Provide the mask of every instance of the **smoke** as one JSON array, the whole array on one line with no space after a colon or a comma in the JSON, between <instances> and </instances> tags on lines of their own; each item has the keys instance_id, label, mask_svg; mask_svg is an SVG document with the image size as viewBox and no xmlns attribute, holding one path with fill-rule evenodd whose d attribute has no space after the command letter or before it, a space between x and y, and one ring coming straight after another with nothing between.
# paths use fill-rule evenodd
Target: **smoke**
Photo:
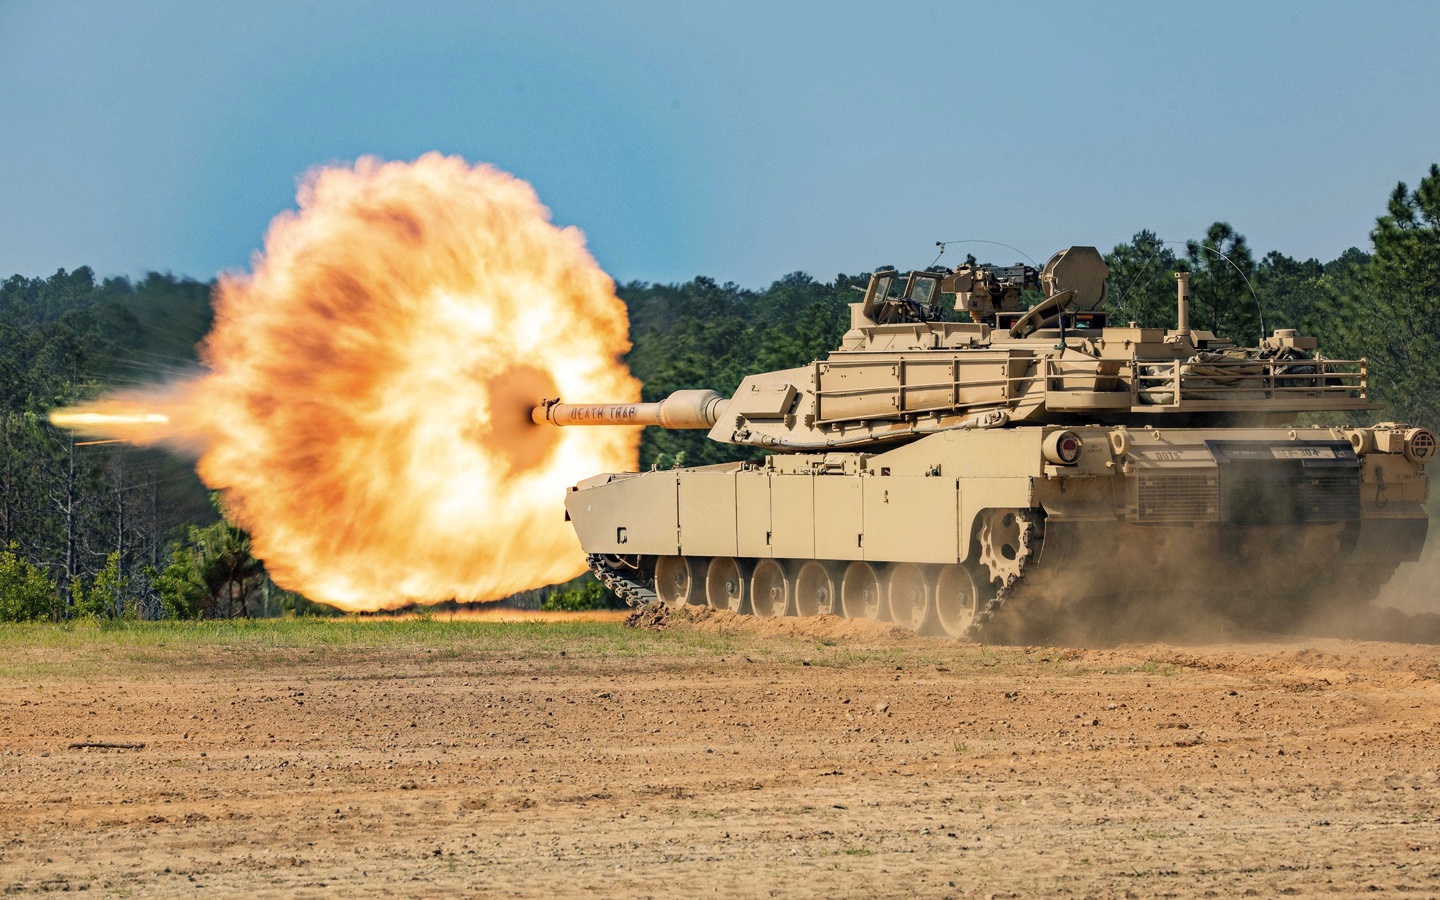
<instances>
[{"instance_id":1,"label":"smoke","mask_svg":"<svg viewBox=\"0 0 1440 900\"><path fill-rule=\"evenodd\" d=\"M1429 532L1419 560L1411 563L1402 563L1375 601L1376 605L1394 608L1406 613L1417 614L1440 614L1440 593L1435 588L1440 582L1440 491L1436 493L1426 507L1429 520Z\"/></svg>"},{"instance_id":2,"label":"smoke","mask_svg":"<svg viewBox=\"0 0 1440 900\"><path fill-rule=\"evenodd\" d=\"M530 423L528 409L544 397L635 402L640 387L617 358L629 349L627 312L575 229L555 227L529 184L491 167L430 153L409 164L362 158L351 167L324 167L308 174L298 192L299 211L276 217L249 274L222 277L214 295L215 323L202 348L203 372L166 385L126 392L54 415L57 424L138 444L158 443L194 454L202 481L221 492L228 515L252 535L252 546L278 584L347 610L378 610L416 602L489 600L573 577L585 568L577 540L564 518L563 499L570 484L595 472L633 469L637 463L637 429L550 429Z\"/></svg>"},{"instance_id":3,"label":"smoke","mask_svg":"<svg viewBox=\"0 0 1440 900\"><path fill-rule=\"evenodd\" d=\"M1432 586L1440 576L1440 541L1428 540L1419 561L1395 564L1363 553L1341 556L1340 527L1252 527L1237 535L1224 530L1128 528L1111 535L1095 522L1079 527L1049 522L1039 562L1022 580L1022 598L1005 606L989 639L1020 643L1049 642L1068 646L1107 647L1125 643L1159 641L1189 645L1299 637L1325 637L1440 644L1440 603ZM1337 557L1345 561L1334 569L1326 567Z\"/></svg>"}]
</instances>

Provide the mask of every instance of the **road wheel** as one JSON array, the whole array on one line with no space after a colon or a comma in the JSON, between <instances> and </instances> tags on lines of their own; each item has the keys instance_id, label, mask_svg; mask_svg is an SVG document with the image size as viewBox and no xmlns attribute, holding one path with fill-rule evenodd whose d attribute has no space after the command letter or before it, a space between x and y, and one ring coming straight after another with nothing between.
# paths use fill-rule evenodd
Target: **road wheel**
<instances>
[{"instance_id":1,"label":"road wheel","mask_svg":"<svg viewBox=\"0 0 1440 900\"><path fill-rule=\"evenodd\" d=\"M668 606L676 607L699 601L698 592L694 591L695 579L694 565L688 557L665 556L657 558L655 568L655 587L657 595Z\"/></svg>"},{"instance_id":2,"label":"road wheel","mask_svg":"<svg viewBox=\"0 0 1440 900\"><path fill-rule=\"evenodd\" d=\"M705 595L708 605L717 609L726 609L738 613L746 612L747 588L747 575L746 568L742 562L733 558L723 557L715 557L709 562L705 579Z\"/></svg>"},{"instance_id":3,"label":"road wheel","mask_svg":"<svg viewBox=\"0 0 1440 900\"><path fill-rule=\"evenodd\" d=\"M865 619L877 619L880 611L881 591L879 575L875 566L865 561L856 561L849 564L845 570L841 584L841 605L842 613L846 618Z\"/></svg>"},{"instance_id":4,"label":"road wheel","mask_svg":"<svg viewBox=\"0 0 1440 900\"><path fill-rule=\"evenodd\" d=\"M902 563L891 568L887 574L888 620L917 633L925 623L930 607L931 585L924 570L919 566L912 563Z\"/></svg>"},{"instance_id":5,"label":"road wheel","mask_svg":"<svg viewBox=\"0 0 1440 900\"><path fill-rule=\"evenodd\" d=\"M836 587L837 580L831 566L817 560L808 560L798 564L793 580L797 614L801 616L813 616L840 611L835 608Z\"/></svg>"},{"instance_id":6,"label":"road wheel","mask_svg":"<svg viewBox=\"0 0 1440 900\"><path fill-rule=\"evenodd\" d=\"M751 580L751 605L755 616L774 617L788 615L790 606L791 581L783 566L774 559L762 559L756 563Z\"/></svg>"},{"instance_id":7,"label":"road wheel","mask_svg":"<svg viewBox=\"0 0 1440 900\"><path fill-rule=\"evenodd\" d=\"M943 567L938 575L935 592L935 621L942 635L953 638L964 638L972 624L982 604L978 581L972 569L963 563Z\"/></svg>"}]
</instances>

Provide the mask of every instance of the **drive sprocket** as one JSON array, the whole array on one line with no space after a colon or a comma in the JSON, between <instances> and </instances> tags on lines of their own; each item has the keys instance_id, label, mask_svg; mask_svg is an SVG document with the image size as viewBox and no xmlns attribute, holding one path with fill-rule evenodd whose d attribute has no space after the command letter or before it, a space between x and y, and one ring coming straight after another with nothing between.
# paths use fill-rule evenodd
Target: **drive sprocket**
<instances>
[{"instance_id":1,"label":"drive sprocket","mask_svg":"<svg viewBox=\"0 0 1440 900\"><path fill-rule=\"evenodd\" d=\"M1001 596L1020 579L1038 546L1038 517L1032 510L1018 509L990 509L982 514L979 532L979 562Z\"/></svg>"}]
</instances>

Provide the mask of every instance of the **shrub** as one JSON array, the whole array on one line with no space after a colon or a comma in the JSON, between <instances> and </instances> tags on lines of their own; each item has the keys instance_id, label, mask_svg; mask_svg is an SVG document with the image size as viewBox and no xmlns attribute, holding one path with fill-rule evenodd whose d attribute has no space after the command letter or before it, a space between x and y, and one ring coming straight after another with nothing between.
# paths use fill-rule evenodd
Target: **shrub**
<instances>
[{"instance_id":1,"label":"shrub","mask_svg":"<svg viewBox=\"0 0 1440 900\"><path fill-rule=\"evenodd\" d=\"M16 622L33 621L53 617L58 603L58 594L56 586L46 573L19 556L16 545L12 544L0 553L0 621Z\"/></svg>"},{"instance_id":2,"label":"shrub","mask_svg":"<svg viewBox=\"0 0 1440 900\"><path fill-rule=\"evenodd\" d=\"M544 602L540 608L544 611L581 611L614 608L619 605L618 598L596 579L588 577L578 586L556 590Z\"/></svg>"},{"instance_id":3,"label":"shrub","mask_svg":"<svg viewBox=\"0 0 1440 900\"><path fill-rule=\"evenodd\" d=\"M138 602L126 602L130 579L119 575L119 552L113 552L107 557L105 565L86 588L78 576L70 583L73 614L77 616L112 619L127 618L138 618Z\"/></svg>"},{"instance_id":4,"label":"shrub","mask_svg":"<svg viewBox=\"0 0 1440 900\"><path fill-rule=\"evenodd\" d=\"M174 548L170 561L165 568L156 578L156 585L166 617L177 619L191 619L199 617L204 604L211 596L201 574L201 568L196 551L189 546L181 545Z\"/></svg>"}]
</instances>

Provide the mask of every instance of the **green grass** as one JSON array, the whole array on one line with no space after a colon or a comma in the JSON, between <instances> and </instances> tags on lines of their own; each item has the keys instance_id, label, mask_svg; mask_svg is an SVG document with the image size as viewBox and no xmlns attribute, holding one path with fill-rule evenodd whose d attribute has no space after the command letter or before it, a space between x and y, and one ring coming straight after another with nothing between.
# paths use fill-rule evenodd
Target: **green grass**
<instances>
[{"instance_id":1,"label":"green grass","mask_svg":"<svg viewBox=\"0 0 1440 900\"><path fill-rule=\"evenodd\" d=\"M334 662L380 660L400 673L436 666L463 666L497 660L523 660L536 667L561 667L576 659L652 659L661 671L672 661L715 656L737 664L760 663L801 667L820 678L815 669L874 669L892 678L946 681L978 675L1005 678L1043 670L1048 674L1179 674L1183 668L1147 661L1100 670L1074 654L1028 648L959 644L937 640L850 642L829 638L790 638L741 633L720 634L684 628L657 630L628 628L618 621L557 620L514 622L431 617L286 618L257 620L108 623L89 621L0 625L0 679L51 675L136 674L158 667L176 669L254 665L290 661L311 666Z\"/></svg>"},{"instance_id":2,"label":"green grass","mask_svg":"<svg viewBox=\"0 0 1440 900\"><path fill-rule=\"evenodd\" d=\"M661 632L628 628L615 621L493 622L420 618L368 619L349 617L220 621L140 622L121 625L81 621L66 624L36 623L0 626L0 677L25 677L55 673L82 675L92 671L116 672L164 665L171 668L243 665L261 658L291 658L309 663L382 657L402 663L460 663L505 657L561 660L562 652L568 658L717 655L736 654L735 643L724 636L683 631Z\"/></svg>"},{"instance_id":3,"label":"green grass","mask_svg":"<svg viewBox=\"0 0 1440 900\"><path fill-rule=\"evenodd\" d=\"M1163 677L1171 677L1181 674L1185 671L1183 667L1155 661L1146 662L1132 665L1110 666L1105 669L1105 674L1134 674L1157 675Z\"/></svg>"},{"instance_id":4,"label":"green grass","mask_svg":"<svg viewBox=\"0 0 1440 900\"><path fill-rule=\"evenodd\" d=\"M384 619L298 617L250 620L210 621L169 621L117 624L82 621L62 624L42 623L0 626L0 647L170 647L276 649L377 648L511 642L516 639L566 643L613 638L624 629L619 623L581 621L508 623L485 621L445 620L424 617ZM631 635L652 633L630 630Z\"/></svg>"}]
</instances>

